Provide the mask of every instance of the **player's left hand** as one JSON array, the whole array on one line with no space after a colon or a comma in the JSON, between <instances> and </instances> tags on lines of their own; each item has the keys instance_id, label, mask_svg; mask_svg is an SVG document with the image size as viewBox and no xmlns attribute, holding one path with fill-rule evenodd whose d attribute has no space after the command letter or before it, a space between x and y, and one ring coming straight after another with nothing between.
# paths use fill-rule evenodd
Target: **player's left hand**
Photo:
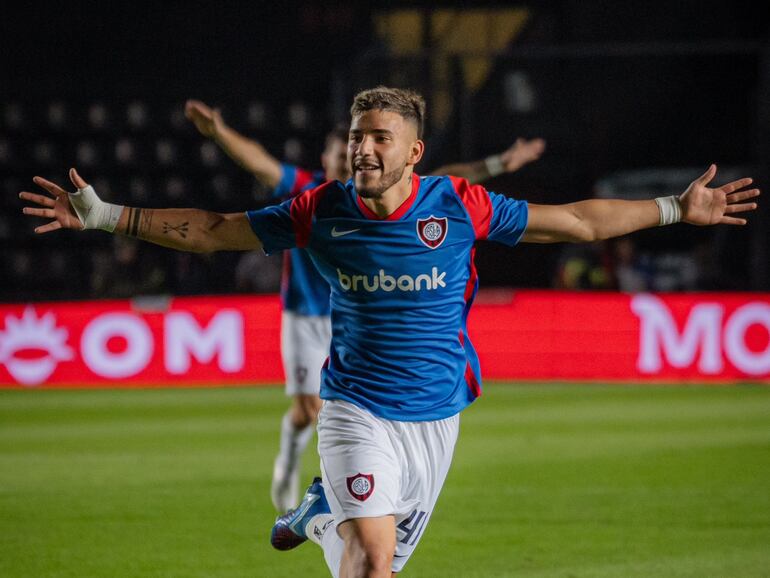
<instances>
[{"instance_id":1,"label":"player's left hand","mask_svg":"<svg viewBox=\"0 0 770 578\"><path fill-rule=\"evenodd\" d=\"M746 219L735 217L730 215L757 209L757 204L753 202L743 202L760 195L760 190L755 188L745 189L752 184L752 178L744 178L736 180L716 188L711 188L707 186L715 177L717 170L716 164L712 164L705 173L693 181L686 190L679 198L682 210L682 220L693 225L710 225L717 224L746 225Z\"/></svg>"},{"instance_id":2,"label":"player's left hand","mask_svg":"<svg viewBox=\"0 0 770 578\"><path fill-rule=\"evenodd\" d=\"M529 140L522 138L518 138L515 143L500 155L500 159L504 167L507 172L513 172L527 164L538 160L545 150L546 144L545 140L541 138L537 138Z\"/></svg>"}]
</instances>

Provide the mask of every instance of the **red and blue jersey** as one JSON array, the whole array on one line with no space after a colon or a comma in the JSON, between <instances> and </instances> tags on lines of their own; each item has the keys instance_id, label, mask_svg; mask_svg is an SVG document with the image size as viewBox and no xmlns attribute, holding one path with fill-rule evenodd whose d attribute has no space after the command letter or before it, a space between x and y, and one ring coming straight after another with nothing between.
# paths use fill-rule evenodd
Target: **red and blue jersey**
<instances>
[{"instance_id":1,"label":"red and blue jersey","mask_svg":"<svg viewBox=\"0 0 770 578\"><path fill-rule=\"evenodd\" d=\"M284 310L291 311L300 315L314 316L330 314L330 291L328 283L320 274L305 251L298 247L285 252L283 259L283 270L281 284L281 299ZM275 198L292 198L307 190L318 186L326 180L323 172L311 172L289 164L282 164L282 179L272 193Z\"/></svg>"},{"instance_id":2,"label":"red and blue jersey","mask_svg":"<svg viewBox=\"0 0 770 578\"><path fill-rule=\"evenodd\" d=\"M390 216L381 220L363 204L352 183L327 182L277 206L247 213L252 227L268 253L294 247L304 248L331 287L332 342L329 359L322 372L321 398L350 401L385 419L408 421L440 420L458 413L482 393L479 359L467 334L466 321L479 284L473 260L475 241L489 239L515 246L526 228L528 213L526 202L510 199L454 177L413 177L411 196Z\"/></svg>"}]
</instances>

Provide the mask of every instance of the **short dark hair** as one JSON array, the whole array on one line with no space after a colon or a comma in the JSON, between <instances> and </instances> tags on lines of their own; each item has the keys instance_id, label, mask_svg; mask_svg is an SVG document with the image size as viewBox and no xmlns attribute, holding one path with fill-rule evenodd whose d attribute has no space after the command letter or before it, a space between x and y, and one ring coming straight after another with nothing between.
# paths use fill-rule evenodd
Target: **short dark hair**
<instances>
[{"instance_id":1,"label":"short dark hair","mask_svg":"<svg viewBox=\"0 0 770 578\"><path fill-rule=\"evenodd\" d=\"M332 129L327 132L325 139L325 146L327 147L335 140L339 140L345 143L348 141L349 129L349 124L341 123L337 123Z\"/></svg>"},{"instance_id":2,"label":"short dark hair","mask_svg":"<svg viewBox=\"0 0 770 578\"><path fill-rule=\"evenodd\" d=\"M350 111L352 118L371 110L391 111L416 124L418 138L422 138L426 111L426 104L424 98L418 93L409 89L392 88L383 86L361 91L355 96Z\"/></svg>"}]
</instances>

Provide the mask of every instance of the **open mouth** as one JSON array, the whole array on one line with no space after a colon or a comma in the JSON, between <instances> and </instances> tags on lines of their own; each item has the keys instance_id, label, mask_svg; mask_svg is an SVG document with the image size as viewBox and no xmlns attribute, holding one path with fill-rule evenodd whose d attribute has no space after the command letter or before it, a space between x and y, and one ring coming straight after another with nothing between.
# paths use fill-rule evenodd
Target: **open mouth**
<instances>
[{"instance_id":1,"label":"open mouth","mask_svg":"<svg viewBox=\"0 0 770 578\"><path fill-rule=\"evenodd\" d=\"M355 166L355 171L363 173L370 173L375 171L380 170L380 166L373 164L360 164Z\"/></svg>"}]
</instances>

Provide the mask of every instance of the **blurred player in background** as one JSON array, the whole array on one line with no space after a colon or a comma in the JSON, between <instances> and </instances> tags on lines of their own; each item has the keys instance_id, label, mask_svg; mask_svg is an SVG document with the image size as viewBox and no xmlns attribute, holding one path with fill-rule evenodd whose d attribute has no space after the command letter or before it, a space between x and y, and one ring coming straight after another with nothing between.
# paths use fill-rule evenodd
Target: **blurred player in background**
<instances>
[{"instance_id":1,"label":"blurred player in background","mask_svg":"<svg viewBox=\"0 0 770 578\"><path fill-rule=\"evenodd\" d=\"M331 336L329 286L312 263L308 254L301 248L284 252L283 273L281 283L282 318L281 323L281 351L286 382L286 394L292 397L291 406L281 421L280 448L274 463L271 491L272 503L278 511L284 512L297 503L301 458L314 432L314 426L320 407L320 369L328 355ZM347 164L347 127L337 127L327 134L321 160L323 171L312 172L277 160L257 141L245 137L224 123L219 111L199 101L188 100L184 112L201 134L213 140L240 166L253 174L262 185L271 191L273 198L282 200L293 197L328 180L347 181L350 175Z\"/></svg>"},{"instance_id":2,"label":"blurred player in background","mask_svg":"<svg viewBox=\"0 0 770 578\"><path fill-rule=\"evenodd\" d=\"M274 464L271 492L272 501L277 511L284 512L297 503L301 458L311 438L321 403L319 395L321 368L328 355L331 336L329 294L329 285L316 269L306 251L296 248L285 252L281 292L282 307L281 346L287 393L293 401L281 424L280 450ZM314 172L280 161L269 153L260 143L241 134L226 124L218 110L198 100L188 100L184 112L202 135L213 140L240 166L254 175L263 186L270 190L273 198L284 200L332 180L347 181L350 175L347 159L348 126L337 126L327 134L321 160L323 171ZM519 138L511 147L499 154L477 161L446 165L434 171L435 175L452 174L477 182L508 172L514 172L529 163L539 159L545 149L545 140L538 138L530 140Z\"/></svg>"}]
</instances>

